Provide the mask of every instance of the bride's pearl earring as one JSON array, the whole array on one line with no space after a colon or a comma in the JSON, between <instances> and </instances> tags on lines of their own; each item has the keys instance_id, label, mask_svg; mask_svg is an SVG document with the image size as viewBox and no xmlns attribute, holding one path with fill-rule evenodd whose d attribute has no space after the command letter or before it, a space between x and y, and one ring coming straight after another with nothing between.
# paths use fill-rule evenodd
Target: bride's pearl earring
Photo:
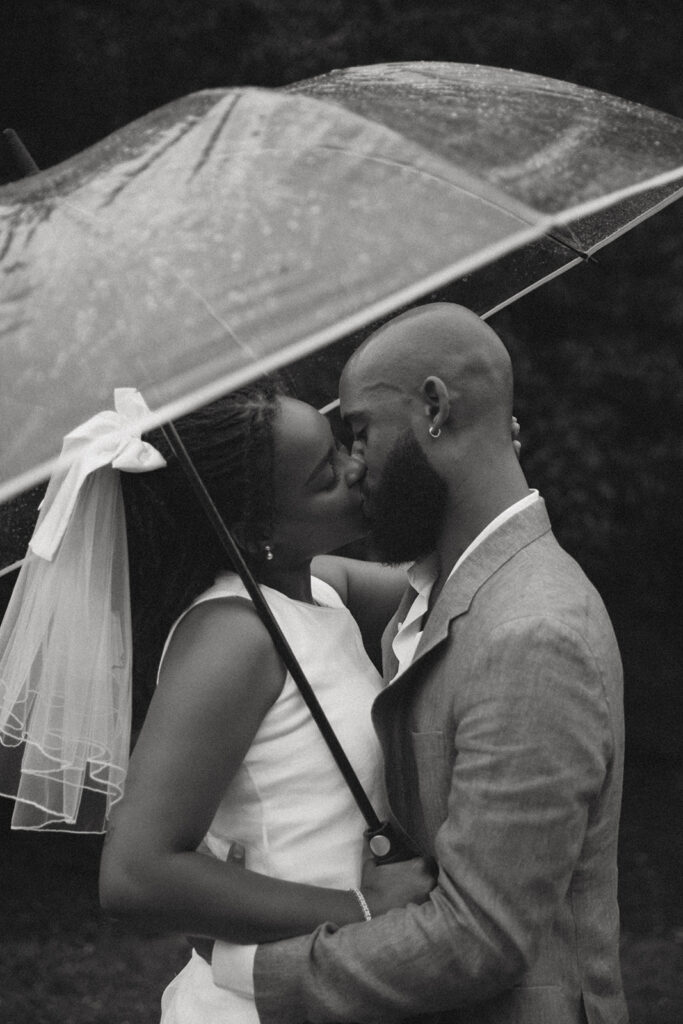
<instances>
[{"instance_id":1,"label":"bride's pearl earring","mask_svg":"<svg viewBox=\"0 0 683 1024\"><path fill-rule=\"evenodd\" d=\"M434 439L438 439L441 434L441 428L432 424L429 428L429 432L430 436Z\"/></svg>"},{"instance_id":2,"label":"bride's pearl earring","mask_svg":"<svg viewBox=\"0 0 683 1024\"><path fill-rule=\"evenodd\" d=\"M264 548L264 553L266 561L272 561L274 557L272 549L270 545L266 544Z\"/></svg>"}]
</instances>

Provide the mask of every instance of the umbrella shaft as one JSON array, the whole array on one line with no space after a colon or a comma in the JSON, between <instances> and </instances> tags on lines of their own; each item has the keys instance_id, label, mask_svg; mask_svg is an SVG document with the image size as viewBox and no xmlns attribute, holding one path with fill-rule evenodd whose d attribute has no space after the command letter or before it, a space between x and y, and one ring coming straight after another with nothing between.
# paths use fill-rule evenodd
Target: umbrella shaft
<instances>
[{"instance_id":1,"label":"umbrella shaft","mask_svg":"<svg viewBox=\"0 0 683 1024\"><path fill-rule=\"evenodd\" d=\"M210 521L218 537L238 572L264 624L268 630L277 651L300 691L352 794L369 828L376 831L382 824L336 736L307 678L273 615L256 581L232 535L229 531L190 458L173 423L169 423L162 428L168 442L183 468L195 493Z\"/></svg>"}]
</instances>

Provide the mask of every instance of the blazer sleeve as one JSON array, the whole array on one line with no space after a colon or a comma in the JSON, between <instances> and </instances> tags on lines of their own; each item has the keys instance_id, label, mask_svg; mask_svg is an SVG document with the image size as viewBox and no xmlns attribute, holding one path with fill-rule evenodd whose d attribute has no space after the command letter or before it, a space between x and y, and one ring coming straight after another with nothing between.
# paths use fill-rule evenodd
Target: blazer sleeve
<instances>
[{"instance_id":1,"label":"blazer sleeve","mask_svg":"<svg viewBox=\"0 0 683 1024\"><path fill-rule=\"evenodd\" d=\"M388 1021L483 1001L514 985L535 960L542 940L565 893L582 847L590 805L602 787L614 747L600 667L584 639L563 623L539 616L514 619L496 627L473 661L464 708L459 706L447 817L436 834L435 847L440 870L438 884L427 903L392 911L370 922L338 928L327 923L310 936L257 947L254 972L256 1004L262 1022ZM455 657L451 646L444 657Z\"/></svg>"}]
</instances>

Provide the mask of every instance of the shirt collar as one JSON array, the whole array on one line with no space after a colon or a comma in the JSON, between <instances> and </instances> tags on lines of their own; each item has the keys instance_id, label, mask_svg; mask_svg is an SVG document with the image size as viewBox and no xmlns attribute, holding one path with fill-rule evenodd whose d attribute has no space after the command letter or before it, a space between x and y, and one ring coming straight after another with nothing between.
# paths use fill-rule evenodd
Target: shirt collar
<instances>
[{"instance_id":1,"label":"shirt collar","mask_svg":"<svg viewBox=\"0 0 683 1024\"><path fill-rule=\"evenodd\" d=\"M438 577L439 571L438 556L434 552L418 560L407 569L407 576L411 586L419 594L428 593Z\"/></svg>"},{"instance_id":2,"label":"shirt collar","mask_svg":"<svg viewBox=\"0 0 683 1024\"><path fill-rule=\"evenodd\" d=\"M485 539L509 519L540 499L538 489L531 489L529 493L510 506L493 519L472 541L462 553L449 573L448 579ZM439 566L436 553L431 553L411 565L407 571L408 580L413 588L418 594L428 596L439 574Z\"/></svg>"}]
</instances>

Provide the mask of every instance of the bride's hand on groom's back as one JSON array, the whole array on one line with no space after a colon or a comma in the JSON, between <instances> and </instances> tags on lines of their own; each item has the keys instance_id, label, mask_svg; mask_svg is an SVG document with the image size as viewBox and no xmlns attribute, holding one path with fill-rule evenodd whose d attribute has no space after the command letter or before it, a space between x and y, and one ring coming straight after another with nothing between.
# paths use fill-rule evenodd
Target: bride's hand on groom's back
<instances>
[{"instance_id":1,"label":"bride's hand on groom's back","mask_svg":"<svg viewBox=\"0 0 683 1024\"><path fill-rule=\"evenodd\" d=\"M393 908L405 906L409 903L421 903L427 901L430 891L436 886L436 866L434 861L419 857L404 861L377 866L372 860L367 861L363 869L361 884L361 889L373 916L379 915Z\"/></svg>"}]
</instances>

